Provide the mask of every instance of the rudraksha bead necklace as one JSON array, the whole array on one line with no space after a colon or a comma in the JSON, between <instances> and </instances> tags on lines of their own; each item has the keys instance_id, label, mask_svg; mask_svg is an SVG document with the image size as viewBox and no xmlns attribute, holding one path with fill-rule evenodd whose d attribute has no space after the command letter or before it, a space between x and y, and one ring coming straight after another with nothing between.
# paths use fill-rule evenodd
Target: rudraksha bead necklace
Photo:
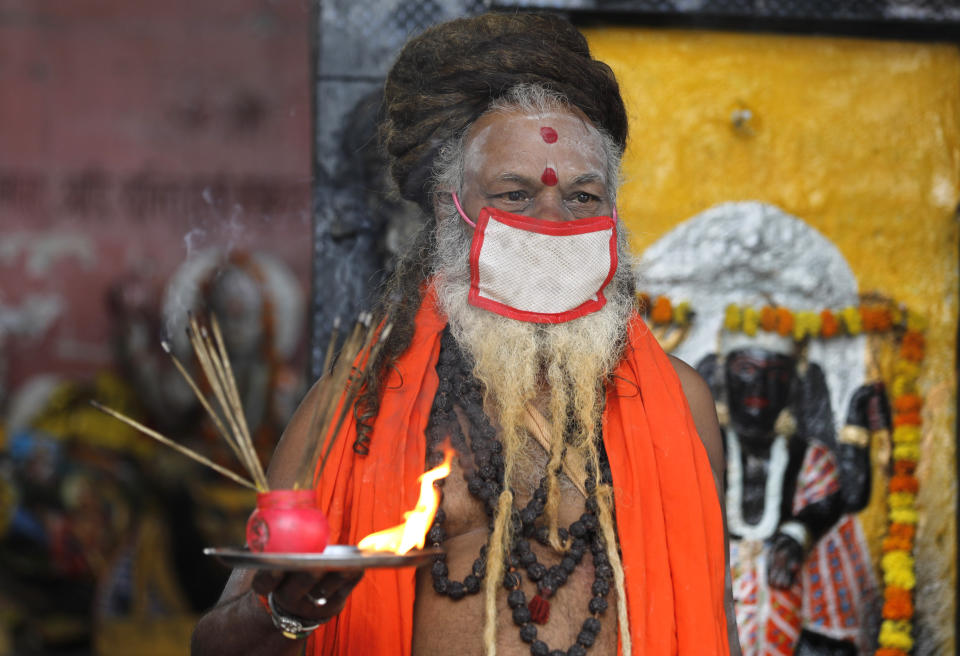
<instances>
[{"instance_id":1,"label":"rudraksha bead necklace","mask_svg":"<svg viewBox=\"0 0 960 656\"><path fill-rule=\"evenodd\" d=\"M530 645L531 654L538 656L584 656L600 631L600 617L608 607L607 597L613 576L596 513L597 505L592 472L588 469L586 511L566 529L559 529L560 540L569 545L559 564L548 568L538 560L530 545L530 538L549 547L548 527L537 523L546 505L546 476L542 480L525 507L511 512L512 543L503 582L514 623L519 627L521 639ZM504 485L504 463L501 444L496 439L496 432L482 408L482 392L468 361L461 353L449 330L444 330L437 368L439 383L427 429L429 465L434 467L442 459L437 448L448 436L459 453L466 454L468 445L474 460L473 472L464 474L470 494L482 502L489 519L488 528L492 534L495 510ZM550 597L564 585L581 561L589 548L595 569L588 608L590 615L584 622L574 644L566 650L551 650L547 644L537 638L537 624L545 624L549 617ZM434 591L455 600L480 592L486 571L488 547L485 543L463 581L450 580L444 554L436 556L431 569ZM439 546L447 538L443 527L446 517L441 506L428 533L428 541ZM539 591L529 603L521 586L521 569ZM469 426L469 445L455 410L456 405L461 408ZM601 447L601 479L610 482L609 467Z\"/></svg>"}]
</instances>

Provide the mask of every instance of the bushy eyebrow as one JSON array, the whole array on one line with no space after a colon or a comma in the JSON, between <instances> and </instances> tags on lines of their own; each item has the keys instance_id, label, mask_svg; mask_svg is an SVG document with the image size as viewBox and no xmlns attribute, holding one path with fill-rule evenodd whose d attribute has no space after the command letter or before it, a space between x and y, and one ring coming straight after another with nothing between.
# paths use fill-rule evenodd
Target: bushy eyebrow
<instances>
[{"instance_id":1,"label":"bushy eyebrow","mask_svg":"<svg viewBox=\"0 0 960 656\"><path fill-rule=\"evenodd\" d=\"M597 173L587 173L578 176L572 180L572 185L578 185L595 183L606 184L603 176Z\"/></svg>"},{"instance_id":2,"label":"bushy eyebrow","mask_svg":"<svg viewBox=\"0 0 960 656\"><path fill-rule=\"evenodd\" d=\"M510 172L505 172L496 176L494 180L496 182L511 182L521 184L519 185L533 186L535 183L532 178L516 173Z\"/></svg>"},{"instance_id":3,"label":"bushy eyebrow","mask_svg":"<svg viewBox=\"0 0 960 656\"><path fill-rule=\"evenodd\" d=\"M496 176L494 181L499 182L512 182L524 185L535 185L538 183L534 179L514 172L505 172ZM574 178L571 182L572 185L581 185L595 183L605 184L604 177L598 173L585 173Z\"/></svg>"}]
</instances>

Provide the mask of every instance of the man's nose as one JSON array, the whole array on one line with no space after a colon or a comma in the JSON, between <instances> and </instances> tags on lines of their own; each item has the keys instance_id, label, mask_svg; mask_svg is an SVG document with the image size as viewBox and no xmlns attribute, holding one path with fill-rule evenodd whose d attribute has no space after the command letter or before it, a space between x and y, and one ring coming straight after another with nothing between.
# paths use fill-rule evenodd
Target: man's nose
<instances>
[{"instance_id":1,"label":"man's nose","mask_svg":"<svg viewBox=\"0 0 960 656\"><path fill-rule=\"evenodd\" d=\"M544 194L542 198L539 198L534 209L534 216L539 219L553 221L567 221L573 218L570 212L563 202L559 194Z\"/></svg>"}]
</instances>

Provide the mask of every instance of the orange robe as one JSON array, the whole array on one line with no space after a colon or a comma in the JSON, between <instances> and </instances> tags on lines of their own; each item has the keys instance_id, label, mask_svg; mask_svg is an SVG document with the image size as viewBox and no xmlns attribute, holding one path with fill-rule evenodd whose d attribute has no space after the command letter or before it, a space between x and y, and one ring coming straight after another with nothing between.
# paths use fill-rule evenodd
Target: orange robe
<instances>
[{"instance_id":1,"label":"orange robe","mask_svg":"<svg viewBox=\"0 0 960 656\"><path fill-rule=\"evenodd\" d=\"M633 654L645 656L728 655L724 599L724 552L722 518L709 460L698 436L679 380L670 362L642 320L635 316L629 327L629 344L608 392L603 422L603 437L612 472L618 530L622 554ZM441 333L447 321L436 308L433 294L428 294L417 315L415 336L386 381L367 456L354 454L355 425L346 426L338 436L317 489L319 503L329 519L332 543L355 544L367 534L401 523L404 512L415 506L419 490L418 477L424 472L426 451L425 430L438 384L435 368L439 355ZM336 619L318 629L310 639L308 655L410 655L412 651L415 569L369 569ZM606 621L615 620L616 614L608 611Z\"/></svg>"}]
</instances>

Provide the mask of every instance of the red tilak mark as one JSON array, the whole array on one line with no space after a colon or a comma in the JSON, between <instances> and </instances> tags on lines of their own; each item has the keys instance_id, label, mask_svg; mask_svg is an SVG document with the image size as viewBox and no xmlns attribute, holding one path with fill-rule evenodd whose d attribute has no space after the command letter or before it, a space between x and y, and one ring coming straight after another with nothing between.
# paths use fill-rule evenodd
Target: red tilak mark
<instances>
[{"instance_id":1,"label":"red tilak mark","mask_svg":"<svg viewBox=\"0 0 960 656\"><path fill-rule=\"evenodd\" d=\"M528 606L531 616L531 621L537 624L544 624L548 621L550 612L550 602L539 594L533 597Z\"/></svg>"},{"instance_id":2,"label":"red tilak mark","mask_svg":"<svg viewBox=\"0 0 960 656\"><path fill-rule=\"evenodd\" d=\"M558 140L558 135L556 131L551 127L540 127L540 133L544 141L549 144L554 143Z\"/></svg>"},{"instance_id":3,"label":"red tilak mark","mask_svg":"<svg viewBox=\"0 0 960 656\"><path fill-rule=\"evenodd\" d=\"M558 183L558 179L556 171L552 167L547 167L544 171L541 177L541 181L548 186L554 186Z\"/></svg>"}]
</instances>

